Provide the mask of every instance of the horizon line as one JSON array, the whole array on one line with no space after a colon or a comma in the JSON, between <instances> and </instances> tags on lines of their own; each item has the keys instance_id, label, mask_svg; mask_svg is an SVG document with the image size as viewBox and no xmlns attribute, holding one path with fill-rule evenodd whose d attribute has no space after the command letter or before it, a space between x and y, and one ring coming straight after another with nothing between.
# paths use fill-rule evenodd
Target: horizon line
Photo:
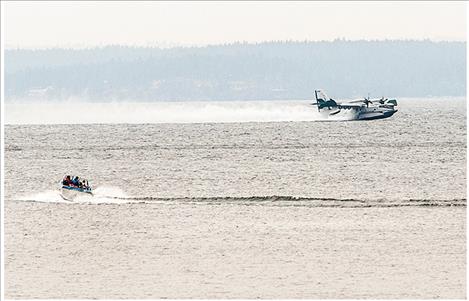
<instances>
[{"instance_id":1,"label":"horizon line","mask_svg":"<svg viewBox=\"0 0 469 301\"><path fill-rule=\"evenodd\" d=\"M162 42L142 44L115 44L75 45L35 46L16 46L6 43L3 49L8 50L79 50L100 49L110 47L143 48L165 49L188 48L201 48L221 46L244 45L272 44L277 43L322 43L345 42L421 42L444 43L466 43L468 40L448 40L425 38L418 39L410 38L405 38L365 39L357 39L335 38L334 39L324 40L310 40L306 39L302 40L278 40L244 41L234 41L215 43L174 43L162 41Z\"/></svg>"}]
</instances>

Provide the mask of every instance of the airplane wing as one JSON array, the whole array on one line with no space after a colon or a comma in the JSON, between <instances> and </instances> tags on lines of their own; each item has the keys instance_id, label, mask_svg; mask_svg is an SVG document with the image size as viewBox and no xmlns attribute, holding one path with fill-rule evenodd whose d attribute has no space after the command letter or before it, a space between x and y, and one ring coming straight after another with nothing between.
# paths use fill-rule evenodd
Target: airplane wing
<instances>
[{"instance_id":1,"label":"airplane wing","mask_svg":"<svg viewBox=\"0 0 469 301\"><path fill-rule=\"evenodd\" d=\"M356 99L352 100L347 100L347 103L362 103L366 100L364 99Z\"/></svg>"},{"instance_id":2,"label":"airplane wing","mask_svg":"<svg viewBox=\"0 0 469 301\"><path fill-rule=\"evenodd\" d=\"M346 109L353 108L359 108L363 106L363 103L340 103L339 102L338 107Z\"/></svg>"}]
</instances>

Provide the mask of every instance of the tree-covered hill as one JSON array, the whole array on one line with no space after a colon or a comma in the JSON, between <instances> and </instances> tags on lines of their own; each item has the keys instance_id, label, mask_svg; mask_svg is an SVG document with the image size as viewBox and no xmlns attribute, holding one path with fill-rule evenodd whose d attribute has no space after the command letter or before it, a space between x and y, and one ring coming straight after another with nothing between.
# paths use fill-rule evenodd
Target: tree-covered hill
<instances>
[{"instance_id":1,"label":"tree-covered hill","mask_svg":"<svg viewBox=\"0 0 469 301\"><path fill-rule=\"evenodd\" d=\"M354 41L337 40L330 42L270 42L255 44L240 43L199 47L184 47L165 49L137 47L110 46L101 48L81 49L5 50L5 100L25 99L38 100L61 100L73 98L95 101L219 100L288 99L311 99L315 88L323 88L333 97L359 97L369 94L373 96L463 96L466 90L466 45L462 42L404 41Z\"/></svg>"}]
</instances>

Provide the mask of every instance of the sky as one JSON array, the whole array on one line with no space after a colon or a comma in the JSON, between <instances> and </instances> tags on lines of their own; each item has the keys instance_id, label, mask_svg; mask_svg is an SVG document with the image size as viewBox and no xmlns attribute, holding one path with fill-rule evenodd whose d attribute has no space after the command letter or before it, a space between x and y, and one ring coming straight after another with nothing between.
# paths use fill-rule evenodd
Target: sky
<instances>
[{"instance_id":1,"label":"sky","mask_svg":"<svg viewBox=\"0 0 469 301\"><path fill-rule=\"evenodd\" d=\"M386 2L349 1L345 2L246 2L242 1L224 2L136 2L112 1L90 2L53 1L39 2L8 1L2 3L4 14L5 43L7 48L44 48L55 47L78 48L110 45L155 46L163 47L230 43L235 41L256 42L276 40L331 40L342 38L350 40L367 39L420 39L459 41L466 41L466 2L406 2L402 1Z\"/></svg>"}]
</instances>

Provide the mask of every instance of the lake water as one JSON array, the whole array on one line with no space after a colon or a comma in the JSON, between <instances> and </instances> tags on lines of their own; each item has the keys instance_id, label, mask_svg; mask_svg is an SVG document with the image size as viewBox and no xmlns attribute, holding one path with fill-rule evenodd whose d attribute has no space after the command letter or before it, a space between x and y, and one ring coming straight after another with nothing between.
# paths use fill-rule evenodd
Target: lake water
<instances>
[{"instance_id":1,"label":"lake water","mask_svg":"<svg viewBox=\"0 0 469 301\"><path fill-rule=\"evenodd\" d=\"M462 99L407 99L399 102L399 111L391 118L372 121L338 122L315 122L302 102L214 103L208 107L197 103L155 104L87 104L74 114L62 107L16 104L6 104L5 150L5 296L9 298L466 298L466 101ZM95 188L95 197L81 197L70 203L60 198L58 182L68 173L86 176Z\"/></svg>"}]
</instances>

